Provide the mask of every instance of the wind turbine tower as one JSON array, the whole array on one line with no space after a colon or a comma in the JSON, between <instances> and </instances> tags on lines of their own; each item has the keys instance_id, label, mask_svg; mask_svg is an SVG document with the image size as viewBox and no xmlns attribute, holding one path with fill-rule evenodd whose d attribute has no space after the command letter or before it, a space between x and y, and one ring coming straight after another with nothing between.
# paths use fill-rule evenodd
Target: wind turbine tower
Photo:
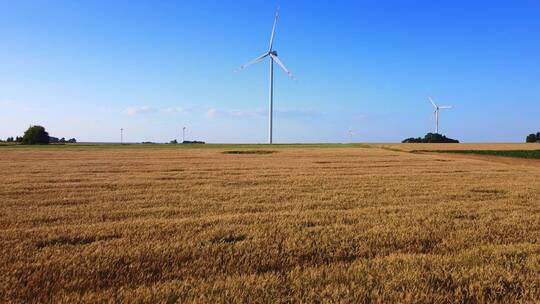
<instances>
[{"instance_id":1,"label":"wind turbine tower","mask_svg":"<svg viewBox=\"0 0 540 304\"><path fill-rule=\"evenodd\" d=\"M270 59L269 64L269 92L268 135L268 143L271 144L273 143L273 86L274 62L278 64L288 76L294 79L293 75L285 66L282 61L278 58L278 54L273 48L273 41L274 43L276 25L279 17L279 7L276 12L272 29L268 51L257 57L251 61L241 66L239 70L245 69L247 67L261 61L267 57Z\"/></svg>"},{"instance_id":2,"label":"wind turbine tower","mask_svg":"<svg viewBox=\"0 0 540 304\"><path fill-rule=\"evenodd\" d=\"M433 106L435 110L434 111L435 118L436 122L436 130L435 128L436 134L439 134L439 113L441 109L450 109L453 107L451 106L440 106L435 103L432 99L431 97L428 97L429 100Z\"/></svg>"},{"instance_id":3,"label":"wind turbine tower","mask_svg":"<svg viewBox=\"0 0 540 304\"><path fill-rule=\"evenodd\" d=\"M182 129L182 142L185 142L185 133L186 129L185 125Z\"/></svg>"},{"instance_id":4,"label":"wind turbine tower","mask_svg":"<svg viewBox=\"0 0 540 304\"><path fill-rule=\"evenodd\" d=\"M349 128L348 132L349 138L350 143L353 143L353 136L355 135L355 131L353 129Z\"/></svg>"}]
</instances>

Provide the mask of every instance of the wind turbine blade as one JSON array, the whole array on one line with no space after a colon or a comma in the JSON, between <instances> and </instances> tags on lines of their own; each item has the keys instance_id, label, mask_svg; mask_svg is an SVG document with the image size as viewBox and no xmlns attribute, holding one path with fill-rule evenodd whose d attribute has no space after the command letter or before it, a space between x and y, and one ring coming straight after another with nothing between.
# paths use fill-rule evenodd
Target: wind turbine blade
<instances>
[{"instance_id":1,"label":"wind turbine blade","mask_svg":"<svg viewBox=\"0 0 540 304\"><path fill-rule=\"evenodd\" d=\"M454 107L452 106L439 106L439 109L451 109Z\"/></svg>"},{"instance_id":2,"label":"wind turbine blade","mask_svg":"<svg viewBox=\"0 0 540 304\"><path fill-rule=\"evenodd\" d=\"M435 108L437 108L437 106L434 102L431 97L428 97L429 100L434 107Z\"/></svg>"},{"instance_id":3,"label":"wind turbine blade","mask_svg":"<svg viewBox=\"0 0 540 304\"><path fill-rule=\"evenodd\" d=\"M254 59L247 63L239 67L236 71L239 71L246 68L247 67L259 62L269 55L269 53L267 52L263 54Z\"/></svg>"},{"instance_id":4,"label":"wind turbine blade","mask_svg":"<svg viewBox=\"0 0 540 304\"><path fill-rule=\"evenodd\" d=\"M274 37L275 37L275 30L276 26L279 16L279 6L276 10L275 18L274 21L271 34L269 46L269 52L273 51L272 50Z\"/></svg>"},{"instance_id":5,"label":"wind turbine blade","mask_svg":"<svg viewBox=\"0 0 540 304\"><path fill-rule=\"evenodd\" d=\"M272 54L270 54L271 58L287 73L290 78L295 79L294 75L288 70L278 57Z\"/></svg>"}]
</instances>

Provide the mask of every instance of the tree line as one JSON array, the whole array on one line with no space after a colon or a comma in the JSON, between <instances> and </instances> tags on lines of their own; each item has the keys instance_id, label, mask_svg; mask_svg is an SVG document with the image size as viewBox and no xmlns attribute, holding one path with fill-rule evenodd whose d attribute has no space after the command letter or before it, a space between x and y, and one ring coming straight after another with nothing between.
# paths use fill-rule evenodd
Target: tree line
<instances>
[{"instance_id":1,"label":"tree line","mask_svg":"<svg viewBox=\"0 0 540 304\"><path fill-rule=\"evenodd\" d=\"M5 142L12 143L18 143L31 145L35 144L64 143L77 143L76 139L72 138L67 140L63 137L59 139L55 137L50 136L43 126L37 125L28 127L23 136L12 137L8 137ZM428 133L423 137L413 138L413 137L403 140L402 143L459 143L459 141L454 139L449 138L441 134L433 133ZM540 131L535 134L533 132L526 137L526 143L540 143ZM196 141L184 141L183 143L198 143L204 144L204 142ZM172 140L170 144L178 144L177 140Z\"/></svg>"},{"instance_id":2,"label":"tree line","mask_svg":"<svg viewBox=\"0 0 540 304\"><path fill-rule=\"evenodd\" d=\"M402 141L402 143L459 143L459 141L454 139L449 138L441 134L435 133L427 133L424 137L424 138L419 137L417 138L408 138Z\"/></svg>"},{"instance_id":3,"label":"tree line","mask_svg":"<svg viewBox=\"0 0 540 304\"><path fill-rule=\"evenodd\" d=\"M8 137L5 142L12 143L18 143L28 145L40 144L59 143L61 144L66 143L75 143L77 142L75 138L72 138L67 140L63 137L59 139L55 137L49 136L49 134L43 126L38 125L34 125L29 127L25 132L23 136L12 137Z\"/></svg>"},{"instance_id":4,"label":"tree line","mask_svg":"<svg viewBox=\"0 0 540 304\"><path fill-rule=\"evenodd\" d=\"M403 140L402 143L459 143L459 141L454 139L448 138L441 134L433 133L429 133L422 137L413 138L413 137ZM531 133L526 138L526 143L540 143L540 132L535 133L537 134Z\"/></svg>"}]
</instances>

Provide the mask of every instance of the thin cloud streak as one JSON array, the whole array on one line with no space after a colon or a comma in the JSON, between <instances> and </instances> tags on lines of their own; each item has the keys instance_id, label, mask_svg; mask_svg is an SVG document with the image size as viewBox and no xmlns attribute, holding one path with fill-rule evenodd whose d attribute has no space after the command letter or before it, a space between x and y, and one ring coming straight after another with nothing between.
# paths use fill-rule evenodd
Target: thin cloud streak
<instances>
[{"instance_id":1,"label":"thin cloud streak","mask_svg":"<svg viewBox=\"0 0 540 304\"><path fill-rule=\"evenodd\" d=\"M227 110L219 109L212 107L206 111L206 117L211 119L222 118L249 118L266 117L268 114L268 110L263 109L249 110ZM274 116L282 118L314 118L319 117L323 115L323 113L316 111L312 109L274 109Z\"/></svg>"},{"instance_id":2,"label":"thin cloud streak","mask_svg":"<svg viewBox=\"0 0 540 304\"><path fill-rule=\"evenodd\" d=\"M156 111L156 109L148 106L135 106L133 107L128 107L125 111L126 114L130 116L134 116L140 114L151 113Z\"/></svg>"},{"instance_id":3,"label":"thin cloud streak","mask_svg":"<svg viewBox=\"0 0 540 304\"><path fill-rule=\"evenodd\" d=\"M206 117L210 119L223 118L250 118L257 117L265 115L265 112L261 110L223 110L211 107L206 112Z\"/></svg>"},{"instance_id":4,"label":"thin cloud streak","mask_svg":"<svg viewBox=\"0 0 540 304\"><path fill-rule=\"evenodd\" d=\"M189 113L193 110L191 108L179 107L165 107L167 108L162 108L161 107L160 112L165 113L179 113L186 114L184 113Z\"/></svg>"},{"instance_id":5,"label":"thin cloud streak","mask_svg":"<svg viewBox=\"0 0 540 304\"><path fill-rule=\"evenodd\" d=\"M129 116L133 116L143 114L153 113L160 112L160 113L179 114L177 113L184 114L189 113L193 110L191 108L179 107L169 107L159 108L147 106L131 106L133 107L129 107L123 112Z\"/></svg>"}]
</instances>

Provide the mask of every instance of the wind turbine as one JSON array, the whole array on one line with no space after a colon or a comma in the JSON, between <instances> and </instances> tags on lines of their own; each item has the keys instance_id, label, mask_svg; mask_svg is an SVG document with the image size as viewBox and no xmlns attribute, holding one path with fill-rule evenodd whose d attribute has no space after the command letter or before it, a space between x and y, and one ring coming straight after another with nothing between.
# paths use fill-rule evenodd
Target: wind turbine
<instances>
[{"instance_id":1,"label":"wind turbine","mask_svg":"<svg viewBox=\"0 0 540 304\"><path fill-rule=\"evenodd\" d=\"M353 141L353 136L355 135L355 131L351 128L349 128L348 132L347 132L349 136L350 142L351 144Z\"/></svg>"},{"instance_id":2,"label":"wind turbine","mask_svg":"<svg viewBox=\"0 0 540 304\"><path fill-rule=\"evenodd\" d=\"M273 66L274 62L277 63L290 78L295 79L293 75L285 66L282 61L278 58L278 54L273 48L273 43L275 36L275 32L276 26L279 16L279 7L276 12L272 29L268 51L259 56L247 63L241 66L238 70L246 69L245 68L259 62L268 57L270 59L269 64L270 64L269 81L269 103L268 136L268 143L272 145L273 139L273 132L272 134L273 126Z\"/></svg>"},{"instance_id":3,"label":"wind turbine","mask_svg":"<svg viewBox=\"0 0 540 304\"><path fill-rule=\"evenodd\" d=\"M182 129L182 142L186 141L185 140L185 134L186 128L185 125Z\"/></svg>"},{"instance_id":4,"label":"wind turbine","mask_svg":"<svg viewBox=\"0 0 540 304\"><path fill-rule=\"evenodd\" d=\"M431 97L428 97L429 100L435 109L434 113L436 121L436 133L439 134L439 111L442 109L450 109L453 107L451 106L440 106L436 104L435 103L432 99Z\"/></svg>"}]
</instances>

